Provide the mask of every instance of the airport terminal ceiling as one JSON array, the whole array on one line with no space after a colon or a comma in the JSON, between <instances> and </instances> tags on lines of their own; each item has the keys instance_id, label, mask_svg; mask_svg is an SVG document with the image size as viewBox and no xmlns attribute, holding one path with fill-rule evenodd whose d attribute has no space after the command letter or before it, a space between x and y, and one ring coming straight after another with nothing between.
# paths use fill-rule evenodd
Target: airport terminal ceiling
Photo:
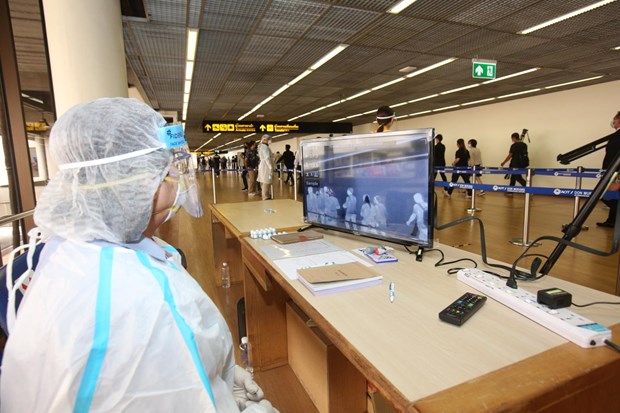
<instances>
[{"instance_id":1,"label":"airport terminal ceiling","mask_svg":"<svg viewBox=\"0 0 620 413\"><path fill-rule=\"evenodd\" d=\"M195 149L214 137L215 133L202 133L202 120L250 121L329 122L336 120L358 124L372 122L377 107L385 104L394 106L398 116L436 110L451 110L562 90L620 79L620 2L588 0L418 0L397 14L387 13L399 0L122 0L124 37L129 81L155 109L177 112L182 117L184 98L188 29L199 29L186 118L186 133L191 147ZM44 87L35 74L42 59L31 46L31 38L38 36L29 16L38 12L38 0L10 0L13 25L23 25L15 33L18 55L27 55L31 64L19 63L23 90L45 94ZM496 82L472 78L472 59L496 61ZM525 35L518 33L538 24L597 3L600 7ZM226 134L203 146L202 150L211 149L236 139L257 139L246 134ZM316 69L310 69L321 58L339 45L347 45L337 55ZM281 90L305 72L305 77ZM139 16L143 4L144 16Z\"/></svg>"}]
</instances>

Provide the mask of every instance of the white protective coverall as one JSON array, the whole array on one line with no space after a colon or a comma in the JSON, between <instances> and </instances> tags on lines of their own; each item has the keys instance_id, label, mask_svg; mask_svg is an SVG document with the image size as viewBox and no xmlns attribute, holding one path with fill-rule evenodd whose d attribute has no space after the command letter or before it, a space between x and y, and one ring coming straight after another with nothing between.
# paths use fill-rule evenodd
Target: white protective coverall
<instances>
[{"instance_id":1,"label":"white protective coverall","mask_svg":"<svg viewBox=\"0 0 620 413\"><path fill-rule=\"evenodd\" d=\"M47 241L15 319L10 310L9 335L4 354L0 384L1 412L214 412L274 412L250 378L236 373L231 334L220 312L194 279L181 267L178 253L152 236L151 232L165 220L171 218L180 206L196 218L203 213L185 138L179 125L167 126L164 118L148 106L133 99L103 98L72 107L57 120L50 134L50 154L59 169L38 198L33 219ZM237 375L244 386L233 390Z\"/></svg>"},{"instance_id":2,"label":"white protective coverall","mask_svg":"<svg viewBox=\"0 0 620 413\"><path fill-rule=\"evenodd\" d=\"M152 240L146 239L130 248L106 243L69 241L56 237L47 243L41 254L34 278L22 303L4 355L2 370L2 411L21 412L116 411L151 412L214 412L208 389L210 385L218 412L240 412L232 396L234 365L231 334L219 311L193 278ZM90 403L90 410L82 408Z\"/></svg>"},{"instance_id":3,"label":"white protective coverall","mask_svg":"<svg viewBox=\"0 0 620 413\"><path fill-rule=\"evenodd\" d=\"M263 183L271 184L273 179L272 172L274 168L272 156L272 152L268 144L261 143L258 150L258 154L260 161L258 169L258 176L257 181Z\"/></svg>"}]
</instances>

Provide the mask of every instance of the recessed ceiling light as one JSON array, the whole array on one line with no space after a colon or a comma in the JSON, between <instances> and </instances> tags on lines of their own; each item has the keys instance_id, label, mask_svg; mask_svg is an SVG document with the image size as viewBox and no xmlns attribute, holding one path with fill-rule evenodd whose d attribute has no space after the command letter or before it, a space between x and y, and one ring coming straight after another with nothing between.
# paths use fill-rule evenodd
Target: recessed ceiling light
<instances>
[{"instance_id":1,"label":"recessed ceiling light","mask_svg":"<svg viewBox=\"0 0 620 413\"><path fill-rule=\"evenodd\" d=\"M417 69L417 67L411 66L407 66L400 69L399 68L399 72L406 73L412 72L413 71Z\"/></svg>"},{"instance_id":2,"label":"recessed ceiling light","mask_svg":"<svg viewBox=\"0 0 620 413\"><path fill-rule=\"evenodd\" d=\"M256 117L259 118L264 118L264 114L257 114Z\"/></svg>"}]
</instances>

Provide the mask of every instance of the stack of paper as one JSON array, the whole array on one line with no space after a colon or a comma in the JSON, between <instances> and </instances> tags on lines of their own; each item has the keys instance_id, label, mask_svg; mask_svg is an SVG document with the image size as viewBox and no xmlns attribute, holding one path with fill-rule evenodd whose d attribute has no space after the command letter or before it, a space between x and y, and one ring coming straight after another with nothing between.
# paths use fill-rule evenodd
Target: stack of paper
<instances>
[{"instance_id":1,"label":"stack of paper","mask_svg":"<svg viewBox=\"0 0 620 413\"><path fill-rule=\"evenodd\" d=\"M315 295L320 295L337 292L344 291L367 286L377 285L382 282L383 277L373 270L358 262L350 262L352 263L330 265L326 266L302 269L297 270L300 282L306 287Z\"/></svg>"}]
</instances>

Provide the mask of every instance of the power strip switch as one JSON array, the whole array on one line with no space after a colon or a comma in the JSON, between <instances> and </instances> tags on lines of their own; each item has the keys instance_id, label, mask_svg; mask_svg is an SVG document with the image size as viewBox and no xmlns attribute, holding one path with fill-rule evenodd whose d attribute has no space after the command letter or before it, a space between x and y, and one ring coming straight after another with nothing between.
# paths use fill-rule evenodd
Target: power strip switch
<instances>
[{"instance_id":1,"label":"power strip switch","mask_svg":"<svg viewBox=\"0 0 620 413\"><path fill-rule=\"evenodd\" d=\"M505 285L505 280L478 269L465 269L459 271L457 275L458 280L470 286L485 295L516 311L546 328L584 348L590 348L605 345L605 340L611 340L612 332L606 327L579 315L565 308L551 309L546 305L538 303L536 295L520 288L513 289Z\"/></svg>"}]
</instances>

